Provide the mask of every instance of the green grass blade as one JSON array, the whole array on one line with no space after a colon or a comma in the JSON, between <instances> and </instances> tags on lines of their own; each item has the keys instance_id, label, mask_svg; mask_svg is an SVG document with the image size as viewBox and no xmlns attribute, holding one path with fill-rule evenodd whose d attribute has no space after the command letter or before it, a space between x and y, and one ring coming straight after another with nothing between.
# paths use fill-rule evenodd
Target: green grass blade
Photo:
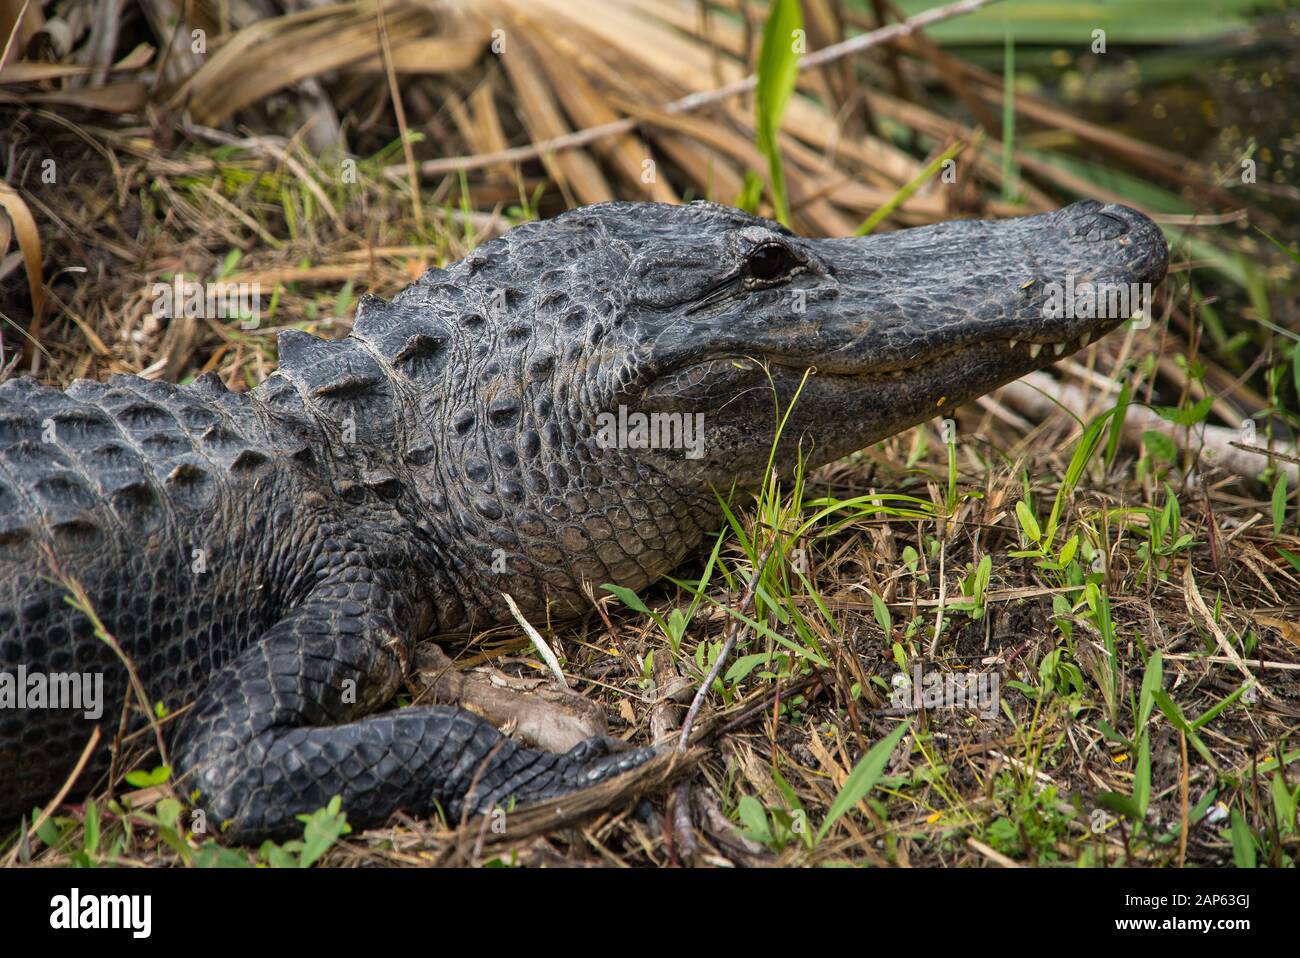
<instances>
[{"instance_id":1,"label":"green grass blade","mask_svg":"<svg viewBox=\"0 0 1300 958\"><path fill-rule=\"evenodd\" d=\"M1104 463L1107 470L1111 468L1116 457L1122 436L1131 394L1131 382L1126 378L1123 383L1113 411L1104 459Z\"/></svg>"},{"instance_id":2,"label":"green grass blade","mask_svg":"<svg viewBox=\"0 0 1300 958\"><path fill-rule=\"evenodd\" d=\"M880 779L897 745L913 724L908 720L871 748L853 769L829 809L818 834L818 840L825 836L833 823L868 794Z\"/></svg>"},{"instance_id":3,"label":"green grass blade","mask_svg":"<svg viewBox=\"0 0 1300 958\"><path fill-rule=\"evenodd\" d=\"M930 163L913 179L902 187L885 203L871 214L855 231L854 236L864 236L869 234L896 209L916 193L919 188L934 177L948 160L955 158L967 146L964 141L956 141Z\"/></svg>"},{"instance_id":4,"label":"green grass blade","mask_svg":"<svg viewBox=\"0 0 1300 958\"><path fill-rule=\"evenodd\" d=\"M777 138L786 106L796 86L798 57L794 47L795 30L802 30L802 14L797 0L773 0L765 23L757 71L758 80L755 99L757 147L768 157L772 192L777 219L789 226L789 207Z\"/></svg>"},{"instance_id":5,"label":"green grass blade","mask_svg":"<svg viewBox=\"0 0 1300 958\"><path fill-rule=\"evenodd\" d=\"M1283 242L1257 226L1255 226L1256 231L1266 238L1296 263L1300 265L1300 253L1288 246Z\"/></svg>"},{"instance_id":6,"label":"green grass blade","mask_svg":"<svg viewBox=\"0 0 1300 958\"><path fill-rule=\"evenodd\" d=\"M1230 830L1233 849L1234 864L1239 868L1253 868L1257 867L1255 844L1248 825L1239 810L1234 808L1231 813L1231 826Z\"/></svg>"}]
</instances>

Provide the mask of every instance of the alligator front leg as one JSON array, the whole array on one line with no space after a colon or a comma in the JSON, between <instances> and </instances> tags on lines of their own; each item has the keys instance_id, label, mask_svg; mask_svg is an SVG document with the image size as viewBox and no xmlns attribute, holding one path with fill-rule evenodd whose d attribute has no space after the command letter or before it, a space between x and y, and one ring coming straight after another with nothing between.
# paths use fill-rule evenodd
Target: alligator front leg
<instances>
[{"instance_id":1,"label":"alligator front leg","mask_svg":"<svg viewBox=\"0 0 1300 958\"><path fill-rule=\"evenodd\" d=\"M225 841L240 842L300 834L302 825L294 816L321 808L336 794L354 827L380 824L398 809L424 816L441 807L454 825L464 813L484 811L514 799L523 804L575 790L636 767L652 755L650 748L612 754L602 740L588 740L563 755L534 750L502 737L492 725L467 711L445 706L411 707L365 716L391 699L403 676L402 652L409 646L385 614L373 612L344 593L307 600L213 677L179 731L173 753L181 790L192 796Z\"/></svg>"}]
</instances>

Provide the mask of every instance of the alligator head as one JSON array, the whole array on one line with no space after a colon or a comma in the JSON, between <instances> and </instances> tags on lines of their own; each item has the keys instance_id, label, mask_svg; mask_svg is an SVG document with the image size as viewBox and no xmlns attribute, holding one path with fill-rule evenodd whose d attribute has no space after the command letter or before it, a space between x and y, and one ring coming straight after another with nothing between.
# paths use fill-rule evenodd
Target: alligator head
<instances>
[{"instance_id":1,"label":"alligator head","mask_svg":"<svg viewBox=\"0 0 1300 958\"><path fill-rule=\"evenodd\" d=\"M800 449L809 465L824 463L966 402L1076 350L1130 318L1165 274L1168 247L1152 221L1129 208L1086 201L1055 212L1004 221L960 221L862 238L797 238L778 224L718 205L601 204L519 227L444 270L432 271L385 307L389 318L447 315L455 369L423 398L425 422L447 424L438 490L505 530L497 541L529 541L548 590L583 579L638 585L666 571L708 531L715 490L762 480L780 417L797 394L776 458L787 469ZM482 535L484 558L491 552L491 533Z\"/></svg>"},{"instance_id":2,"label":"alligator head","mask_svg":"<svg viewBox=\"0 0 1300 958\"><path fill-rule=\"evenodd\" d=\"M803 384L784 431L778 460L788 464L799 446L812 466L830 461L964 403L1078 349L1150 306L1150 290L1165 274L1168 248L1158 228L1146 216L1125 207L1085 202L1048 214L1001 221L960 221L864 238L804 240L773 224L728 211L683 209L678 216L701 224L686 245L670 238L642 243L629 264L638 338L634 348L610 362L630 386L610 399L642 410L703 414L703 453L695 463L696 482L755 482L767 464L774 423Z\"/></svg>"}]
</instances>

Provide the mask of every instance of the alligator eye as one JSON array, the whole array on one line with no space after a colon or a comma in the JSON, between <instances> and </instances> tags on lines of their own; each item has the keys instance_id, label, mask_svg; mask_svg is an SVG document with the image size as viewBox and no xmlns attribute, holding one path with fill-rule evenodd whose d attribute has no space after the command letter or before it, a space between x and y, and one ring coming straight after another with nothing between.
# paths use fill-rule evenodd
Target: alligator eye
<instances>
[{"instance_id":1,"label":"alligator eye","mask_svg":"<svg viewBox=\"0 0 1300 958\"><path fill-rule=\"evenodd\" d=\"M798 265L798 261L787 247L777 243L767 243L758 247L749 254L746 264L747 273L750 277L762 281L771 281L779 278L790 272Z\"/></svg>"}]
</instances>

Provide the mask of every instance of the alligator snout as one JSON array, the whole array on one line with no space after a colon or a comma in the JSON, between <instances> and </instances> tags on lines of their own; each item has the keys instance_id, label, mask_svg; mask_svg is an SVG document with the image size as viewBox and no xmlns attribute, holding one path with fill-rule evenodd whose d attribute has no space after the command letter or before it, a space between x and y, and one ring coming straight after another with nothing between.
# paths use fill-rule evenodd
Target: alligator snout
<instances>
[{"instance_id":1,"label":"alligator snout","mask_svg":"<svg viewBox=\"0 0 1300 958\"><path fill-rule=\"evenodd\" d=\"M1164 276L1167 269L1168 247L1161 230L1149 217L1139 211L1120 204L1104 204L1094 200L1074 204L1061 210L1058 214L1067 221L1070 236L1087 244L1105 245L1114 249L1115 253L1101 252L1101 264L1114 255L1118 255L1122 263L1131 273L1129 282L1157 284Z\"/></svg>"}]
</instances>

